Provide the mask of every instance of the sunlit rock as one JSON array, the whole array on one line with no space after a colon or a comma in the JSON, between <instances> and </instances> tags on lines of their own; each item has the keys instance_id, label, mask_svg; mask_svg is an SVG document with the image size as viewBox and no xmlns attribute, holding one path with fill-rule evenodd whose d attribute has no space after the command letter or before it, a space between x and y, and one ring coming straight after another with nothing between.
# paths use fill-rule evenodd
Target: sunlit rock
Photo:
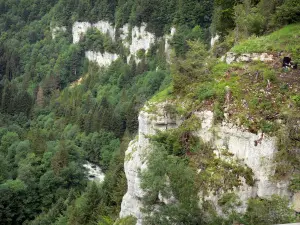
<instances>
[{"instance_id":1,"label":"sunlit rock","mask_svg":"<svg viewBox=\"0 0 300 225\"><path fill-rule=\"evenodd\" d=\"M111 53L105 52L104 53L91 51L87 51L86 53L85 51L85 56L89 61L97 63L100 67L105 67L109 66L113 62L119 58L119 55Z\"/></svg>"},{"instance_id":2,"label":"sunlit rock","mask_svg":"<svg viewBox=\"0 0 300 225\"><path fill-rule=\"evenodd\" d=\"M103 182L105 177L105 174L104 174L99 166L90 162L86 162L83 166L86 168L87 172L87 174L86 174L88 179L92 181L101 182Z\"/></svg>"}]
</instances>

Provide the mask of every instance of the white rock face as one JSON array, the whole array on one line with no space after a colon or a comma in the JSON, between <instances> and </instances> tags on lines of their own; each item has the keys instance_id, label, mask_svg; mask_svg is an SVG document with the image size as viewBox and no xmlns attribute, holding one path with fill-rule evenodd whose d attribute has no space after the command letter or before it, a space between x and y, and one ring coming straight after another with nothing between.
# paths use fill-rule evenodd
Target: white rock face
<instances>
[{"instance_id":1,"label":"white rock face","mask_svg":"<svg viewBox=\"0 0 300 225\"><path fill-rule=\"evenodd\" d=\"M73 41L74 44L79 42L82 37L84 36L88 29L92 28L96 28L97 29L102 33L104 34L108 34L114 41L115 37L115 28L109 22L105 21L99 21L98 23L92 24L88 22L75 22L72 29Z\"/></svg>"},{"instance_id":2,"label":"white rock face","mask_svg":"<svg viewBox=\"0 0 300 225\"><path fill-rule=\"evenodd\" d=\"M236 61L236 54L231 52L228 52L223 59L227 64L231 64L232 62Z\"/></svg>"},{"instance_id":3,"label":"white rock face","mask_svg":"<svg viewBox=\"0 0 300 225\"><path fill-rule=\"evenodd\" d=\"M127 60L128 61L128 63L132 56L138 63L137 55L138 51L144 49L146 54L147 53L151 46L155 41L155 35L151 33L146 31L146 24L144 23L142 23L141 27L133 27L132 31L131 44L129 45L130 55Z\"/></svg>"},{"instance_id":4,"label":"white rock face","mask_svg":"<svg viewBox=\"0 0 300 225\"><path fill-rule=\"evenodd\" d=\"M292 205L295 211L298 213L300 212L300 192L296 192L298 193L295 193L292 199Z\"/></svg>"},{"instance_id":5,"label":"white rock face","mask_svg":"<svg viewBox=\"0 0 300 225\"><path fill-rule=\"evenodd\" d=\"M129 45L127 38L128 40L129 34L129 24L125 24L121 29L120 27L120 37L122 41L124 46L128 48L129 48L130 44Z\"/></svg>"},{"instance_id":6,"label":"white rock face","mask_svg":"<svg viewBox=\"0 0 300 225\"><path fill-rule=\"evenodd\" d=\"M214 147L218 150L227 149L238 159L243 161L248 167L252 169L256 181L253 187L249 186L245 183L234 191L239 197L243 204L237 211L244 212L246 209L246 200L252 197L256 197L267 198L274 194L282 196L290 196L288 189L289 181L272 182L270 176L274 174L273 159L277 151L276 142L276 138L272 137L264 137L261 143L255 146L255 141L260 139L261 135L256 135L247 131L244 131L240 128L232 124L223 122L223 124L218 126L212 127L213 123L213 113L210 111L204 111L196 114L202 121L202 128L198 131L197 136L201 137L204 141L213 143ZM208 199L212 200L217 206L217 200L216 196L209 196Z\"/></svg>"},{"instance_id":7,"label":"white rock face","mask_svg":"<svg viewBox=\"0 0 300 225\"><path fill-rule=\"evenodd\" d=\"M72 29L73 39L73 44L78 43L83 36L87 31L88 29L92 27L92 25L88 22L75 22L73 25Z\"/></svg>"},{"instance_id":8,"label":"white rock face","mask_svg":"<svg viewBox=\"0 0 300 225\"><path fill-rule=\"evenodd\" d=\"M216 35L212 37L210 42L211 46L212 48L219 39L221 37L217 34Z\"/></svg>"},{"instance_id":9,"label":"white rock face","mask_svg":"<svg viewBox=\"0 0 300 225\"><path fill-rule=\"evenodd\" d=\"M228 64L230 64L234 62L249 62L254 61L269 62L274 60L274 56L272 54L264 53L251 53L239 54L231 52L227 52L221 59L221 61L225 61Z\"/></svg>"},{"instance_id":10,"label":"white rock face","mask_svg":"<svg viewBox=\"0 0 300 225\"><path fill-rule=\"evenodd\" d=\"M244 203L238 210L243 213L246 209L246 200L252 197L260 197L265 198L275 194L283 196L290 196L288 189L288 182L283 181L275 183L270 180L270 176L273 174L272 161L277 151L276 144L276 139L273 137L264 137L261 143L255 146L254 142L262 136L253 134L240 128L228 123L224 123L217 126L213 126L213 112L209 111L203 111L194 113L201 119L201 128L195 134L207 142L211 142L216 149L216 151L226 149L233 153L235 158L242 160L246 165L252 169L254 173L254 177L256 181L254 186L252 187L245 184L235 190L235 192ZM120 217L125 217L130 215L135 216L138 220L137 224L141 225L143 216L140 210L142 206L141 199L143 195L143 191L140 187L140 180L138 171L147 169L147 156L151 150L149 142L145 135L155 134L155 129L164 130L176 127L180 124L180 121L173 120L168 117L164 111L162 105L156 114L150 114L143 111L139 113L139 132L137 140L131 142L126 152L125 161L125 170L128 186L127 192L123 199L121 207ZM210 195L206 197L217 205L217 196Z\"/></svg>"},{"instance_id":11,"label":"white rock face","mask_svg":"<svg viewBox=\"0 0 300 225\"><path fill-rule=\"evenodd\" d=\"M91 26L97 29L102 33L104 34L108 34L112 39L113 40L115 40L115 30L114 26L110 23L106 21L100 21L96 23Z\"/></svg>"},{"instance_id":12,"label":"white rock face","mask_svg":"<svg viewBox=\"0 0 300 225\"><path fill-rule=\"evenodd\" d=\"M144 193L140 186L139 170L140 171L147 169L147 156L150 153L151 149L148 138L144 137L147 135L155 134L157 129L162 130L170 129L176 127L181 122L171 118L163 111L164 106L163 104L159 107L159 111L155 114L148 113L144 111L140 112L139 117L139 127L138 136L137 140L131 141L125 154L125 158L124 169L126 175L127 181L127 193L124 195L121 206L120 218L122 218L131 215L137 218L137 225L141 225L143 216L140 209L142 207L141 198L143 197Z\"/></svg>"},{"instance_id":13,"label":"white rock face","mask_svg":"<svg viewBox=\"0 0 300 225\"><path fill-rule=\"evenodd\" d=\"M142 23L141 27L133 27L131 31L131 37L129 37L130 33L129 25L125 24L122 28L119 29L120 33L120 38L122 41L124 46L129 49L130 54L127 57L127 62L129 63L131 59L134 59L138 64L141 60L137 58L137 54L140 50L144 50L146 54L150 48L152 44L154 44L156 39L155 35L147 31L146 30L146 24ZM72 27L73 41L74 44L78 43L83 36L84 36L88 29L93 28L98 29L101 33L108 34L112 39L114 41L116 37L116 28L112 24L107 21L99 21L98 23L92 24L88 22L75 22ZM173 27L170 34L164 36L165 42L165 52L167 56L167 62L170 57L170 52L171 50L169 42L177 30Z\"/></svg>"},{"instance_id":14,"label":"white rock face","mask_svg":"<svg viewBox=\"0 0 300 225\"><path fill-rule=\"evenodd\" d=\"M274 194L277 194L283 196L287 196L290 194L287 190L288 186L288 182L273 183L270 179L270 176L274 174L274 170L272 161L277 151L276 143L276 139L273 137L264 137L261 143L256 146L254 142L259 139L262 135L256 135L251 133L247 131L243 131L239 128L236 127L231 124L226 124L226 123L219 127L219 131L217 135L221 138L214 141L215 144L218 149L228 146L228 150L235 155L235 157L245 162L245 164L253 170L256 181L257 190L255 194L259 197L268 197Z\"/></svg>"},{"instance_id":15,"label":"white rock face","mask_svg":"<svg viewBox=\"0 0 300 225\"><path fill-rule=\"evenodd\" d=\"M138 171L142 168L144 162L142 160L143 158L142 153L144 149L140 150L139 146L137 141L131 141L126 152L124 168L126 174L127 182L128 189L127 187L127 193L124 195L121 206L120 218L132 215L137 218L137 224L142 224L142 214L140 210L142 204L140 199L142 196L143 192L140 186L140 179L138 175Z\"/></svg>"},{"instance_id":16,"label":"white rock face","mask_svg":"<svg viewBox=\"0 0 300 225\"><path fill-rule=\"evenodd\" d=\"M165 49L166 59L169 64L170 62L171 51L170 40L172 39L176 32L176 28L174 27L171 28L171 33L167 35L165 35Z\"/></svg>"},{"instance_id":17,"label":"white rock face","mask_svg":"<svg viewBox=\"0 0 300 225\"><path fill-rule=\"evenodd\" d=\"M110 65L113 62L119 58L119 55L106 52L105 52L102 54L101 52L87 51L85 53L85 57L90 61L95 62L101 67L106 67Z\"/></svg>"},{"instance_id":18,"label":"white rock face","mask_svg":"<svg viewBox=\"0 0 300 225\"><path fill-rule=\"evenodd\" d=\"M58 27L54 27L51 31L52 31L52 39L55 39L58 34L61 33L68 31L66 30L68 29L64 26L60 27L56 26Z\"/></svg>"},{"instance_id":19,"label":"white rock face","mask_svg":"<svg viewBox=\"0 0 300 225\"><path fill-rule=\"evenodd\" d=\"M105 177L105 174L104 174L99 166L95 164L88 162L87 162L83 165L87 170L87 176L89 180L99 182L103 182Z\"/></svg>"}]
</instances>

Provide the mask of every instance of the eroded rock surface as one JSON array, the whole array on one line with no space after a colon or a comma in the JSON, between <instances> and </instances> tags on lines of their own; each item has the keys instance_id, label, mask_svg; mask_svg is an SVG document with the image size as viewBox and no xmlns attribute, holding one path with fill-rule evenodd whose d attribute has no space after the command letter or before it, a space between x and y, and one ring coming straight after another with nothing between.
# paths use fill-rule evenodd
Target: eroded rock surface
<instances>
[{"instance_id":1,"label":"eroded rock surface","mask_svg":"<svg viewBox=\"0 0 300 225\"><path fill-rule=\"evenodd\" d=\"M98 23L92 24L88 22L76 22L74 23L72 28L73 42L74 44L79 42L80 40L90 28L94 28L98 29L101 33L106 34L108 34L114 41L115 37L115 30L114 26L107 21L99 21Z\"/></svg>"},{"instance_id":2,"label":"eroded rock surface","mask_svg":"<svg viewBox=\"0 0 300 225\"><path fill-rule=\"evenodd\" d=\"M131 60L135 60L138 64L140 61L138 54L140 50L141 50L147 53L148 51L155 42L157 38L156 38L154 34L147 31L146 29L147 23L142 23L140 27L135 26L131 28L133 30L130 30L130 25L126 24L118 30L119 36L124 46L129 49L129 55L127 56L127 60L128 64ZM101 33L109 35L114 42L116 38L116 28L110 23L106 21L99 21L98 23L92 24L88 22L75 22L72 27L73 43L75 44L79 42L83 37L88 30L88 29L93 28L98 29ZM167 56L167 61L170 57L170 53L171 49L169 42L177 30L173 27L170 34L163 37L165 40L165 52ZM93 60L102 65L107 66L111 64L105 63L100 63L100 57L98 52L97 60ZM87 55L91 56L92 48ZM95 55L91 58L95 59Z\"/></svg>"},{"instance_id":3,"label":"eroded rock surface","mask_svg":"<svg viewBox=\"0 0 300 225\"><path fill-rule=\"evenodd\" d=\"M215 149L221 151L222 149L226 149L233 154L235 158L240 160L248 166L254 172L255 185L251 187L245 183L234 191L243 203L237 211L244 212L246 209L246 200L252 197L258 197L265 198L275 194L282 196L290 196L288 189L289 181L273 182L270 177L274 174L274 167L273 160L277 151L276 142L276 137L269 137L265 136L259 144L255 145L255 141L261 138L261 134L256 135L245 130L230 123L224 122L221 125L213 126L213 112L209 111L204 111L195 113L202 120L202 128L198 131L197 136L201 137L204 141L212 143ZM217 196L212 195L207 197L217 205Z\"/></svg>"},{"instance_id":4,"label":"eroded rock surface","mask_svg":"<svg viewBox=\"0 0 300 225\"><path fill-rule=\"evenodd\" d=\"M145 136L155 134L157 130L164 130L173 128L177 127L180 122L175 119L168 116L166 112L164 112L164 104L162 104L157 108L159 109L157 113L151 113L144 111L140 112L139 117L139 129L137 139L131 141L125 154L125 158L124 169L126 175L127 181L127 192L123 198L122 202L121 207L120 217L122 218L131 215L137 218L137 224L141 225L143 216L141 212L142 203L141 200L145 192L141 189L140 184L139 172L147 169L147 157L151 151L151 147L149 143L149 139Z\"/></svg>"},{"instance_id":5,"label":"eroded rock surface","mask_svg":"<svg viewBox=\"0 0 300 225\"><path fill-rule=\"evenodd\" d=\"M224 122L219 125L213 125L213 112L209 111L195 112L195 114L201 121L201 127L195 134L206 142L212 143L216 150L228 149L229 152L233 153L235 158L240 160L253 170L254 174L255 184L252 188L245 183L234 191L243 203L237 211L244 212L246 209L246 200L252 197L260 197L264 198L276 194L283 196L289 196L287 181L277 182L272 182L270 176L274 173L273 164L273 159L277 151L276 144L276 138L272 137L264 137L260 144L255 146L255 141L262 136L248 132L232 124ZM163 104L157 107L160 109L155 113L148 113L144 111L140 112L139 117L139 131L137 139L130 143L125 158L125 172L128 184L128 189L126 194L123 199L121 208L120 217L125 217L129 215L135 216L138 220L137 224L142 224L142 220L143 216L140 209L142 205L141 199L144 193L140 186L139 171L147 170L147 156L151 150L151 146L146 136L154 134L156 129L163 130L176 127L181 123L167 116ZM215 196L211 194L206 199L210 200L217 206L217 201L219 196Z\"/></svg>"},{"instance_id":6,"label":"eroded rock surface","mask_svg":"<svg viewBox=\"0 0 300 225\"><path fill-rule=\"evenodd\" d=\"M113 62L119 58L119 55L111 53L105 52L102 54L101 52L87 51L85 53L85 57L90 61L97 63L100 67L104 67L108 66Z\"/></svg>"},{"instance_id":7,"label":"eroded rock surface","mask_svg":"<svg viewBox=\"0 0 300 225\"><path fill-rule=\"evenodd\" d=\"M274 60L274 56L272 54L264 53L249 53L239 54L232 52L228 52L220 59L228 64L230 64L234 62L249 62L254 61L269 62Z\"/></svg>"}]
</instances>

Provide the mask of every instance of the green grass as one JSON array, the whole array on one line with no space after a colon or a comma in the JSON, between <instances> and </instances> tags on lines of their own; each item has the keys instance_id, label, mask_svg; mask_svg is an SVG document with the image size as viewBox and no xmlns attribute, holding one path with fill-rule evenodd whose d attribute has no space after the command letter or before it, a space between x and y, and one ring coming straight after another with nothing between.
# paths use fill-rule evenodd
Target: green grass
<instances>
[{"instance_id":1,"label":"green grass","mask_svg":"<svg viewBox=\"0 0 300 225\"><path fill-rule=\"evenodd\" d=\"M169 86L165 89L163 91L159 92L152 97L149 102L152 103L162 102L166 100L170 97L172 96L173 88L173 86L171 85Z\"/></svg>"},{"instance_id":2,"label":"green grass","mask_svg":"<svg viewBox=\"0 0 300 225\"><path fill-rule=\"evenodd\" d=\"M260 130L266 133L275 133L279 128L279 124L276 122L278 118L282 118L287 108L292 104L295 109L300 107L300 96L296 91L300 89L298 84L288 85L286 80L280 76L282 72L272 65L262 62L240 63L234 63L229 65L223 62L217 62L210 67L210 75L204 80L202 79L197 82L193 82L186 87L187 94L174 96L172 85L153 96L149 102L148 111L155 112L157 103L169 100L176 110L177 114L185 116L192 111L199 110L209 110L214 111L216 121L222 121L225 106L232 121L236 121L246 127L252 132L257 132ZM286 53L292 53L293 60L298 57L300 60L300 24L292 24L272 33L266 36L255 38L251 38L233 48L232 50L239 53L244 52L270 52L283 51ZM290 72L285 73L285 77L293 76ZM271 81L271 88L267 90L268 81ZM226 93L229 93L229 103L227 102ZM256 74L257 70L259 73L258 77Z\"/></svg>"},{"instance_id":3,"label":"green grass","mask_svg":"<svg viewBox=\"0 0 300 225\"><path fill-rule=\"evenodd\" d=\"M256 53L266 52L270 52L283 51L291 53L295 57L300 54L300 24L292 24L285 27L266 36L258 37L252 37L248 39L233 47L230 51L237 53L251 53L258 52Z\"/></svg>"}]
</instances>

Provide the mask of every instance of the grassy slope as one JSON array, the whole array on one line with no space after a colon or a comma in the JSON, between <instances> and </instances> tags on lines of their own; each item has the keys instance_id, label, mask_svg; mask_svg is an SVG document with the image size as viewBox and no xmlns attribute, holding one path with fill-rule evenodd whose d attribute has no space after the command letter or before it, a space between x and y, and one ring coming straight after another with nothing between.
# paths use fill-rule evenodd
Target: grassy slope
<instances>
[{"instance_id":1,"label":"grassy slope","mask_svg":"<svg viewBox=\"0 0 300 225\"><path fill-rule=\"evenodd\" d=\"M174 102L178 111L182 112L183 102L187 111L208 109L214 111L217 119L221 120L223 112L226 111L231 121L247 128L252 132L256 132L260 130L267 133L271 133L277 131L280 126L280 120L285 120L287 116L298 114L300 109L300 70L295 70L283 71L281 67L282 57L290 53L295 58L300 57L300 24L292 24L272 33L266 36L255 38L251 38L232 48L232 51L239 53L250 52L267 52L284 51L283 55L279 57L275 56L275 61L268 63L257 62L245 63L237 63L229 65L222 62L217 62L209 69L211 74L210 79L205 82L194 83L186 89L191 91L184 96L174 97L170 88L158 94L151 99L151 102L160 102L167 99ZM225 90L228 86L232 94L229 104L225 104Z\"/></svg>"},{"instance_id":2,"label":"grassy slope","mask_svg":"<svg viewBox=\"0 0 300 225\"><path fill-rule=\"evenodd\" d=\"M300 24L291 24L283 28L268 35L260 37L253 37L248 39L238 45L234 46L231 50L232 52L241 53L249 53L258 52L256 53L265 52L278 52L282 51L291 53L294 58L300 59Z\"/></svg>"}]
</instances>

